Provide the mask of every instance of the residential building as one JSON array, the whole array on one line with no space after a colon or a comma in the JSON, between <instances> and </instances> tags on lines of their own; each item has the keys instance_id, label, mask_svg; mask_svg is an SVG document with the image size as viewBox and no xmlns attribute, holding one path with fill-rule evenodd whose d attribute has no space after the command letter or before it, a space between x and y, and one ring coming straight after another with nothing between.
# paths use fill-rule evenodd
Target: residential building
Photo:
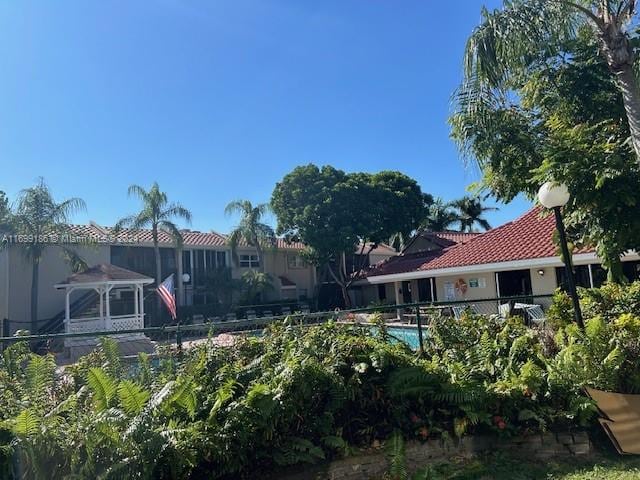
<instances>
[{"instance_id":1,"label":"residential building","mask_svg":"<svg viewBox=\"0 0 640 480\"><path fill-rule=\"evenodd\" d=\"M413 302L478 300L501 297L549 295L565 283L565 270L556 245L553 240L555 224L553 216L539 207L535 207L514 221L480 234L464 234L451 232L429 233L420 236L408 245L402 253L371 267L356 284L361 291L362 305L380 302L400 304ZM578 286L598 288L606 279L606 274L594 250L589 248L582 248L574 252L573 259ZM622 258L624 272L630 280L639 279L640 258L636 252L629 252Z\"/></svg>"},{"instance_id":2,"label":"residential building","mask_svg":"<svg viewBox=\"0 0 640 480\"><path fill-rule=\"evenodd\" d=\"M203 232L182 230L184 242L179 256L170 235L160 231L159 237L162 278L176 273L176 282L182 280L181 288L176 288L178 304L183 306L204 305L213 301L207 293L206 278L218 269L230 269L231 277L238 280L247 269L261 269L255 248L240 245L235 262L225 236L214 232ZM88 225L73 225L67 238L58 238L57 242L75 245L74 249L89 266L100 265L112 265L155 278L155 260L151 230L122 230L116 234L111 227L103 227L92 223ZM298 243L289 243L277 238L276 246L264 252L264 271L272 276L274 288L260 301L297 300L305 301L314 294L316 283L315 268L305 263L300 254L305 245ZM0 250L0 319L11 319L12 331L22 328L29 329L30 309L31 265L16 245L9 244L7 248ZM39 270L38 305L39 322L47 322L54 318L62 319L65 306L65 293L53 287L71 276L70 268L63 259L61 247L55 245L46 249L41 261ZM145 291L146 312L153 311L153 297L151 284ZM180 270L183 278L177 277Z\"/></svg>"}]
</instances>

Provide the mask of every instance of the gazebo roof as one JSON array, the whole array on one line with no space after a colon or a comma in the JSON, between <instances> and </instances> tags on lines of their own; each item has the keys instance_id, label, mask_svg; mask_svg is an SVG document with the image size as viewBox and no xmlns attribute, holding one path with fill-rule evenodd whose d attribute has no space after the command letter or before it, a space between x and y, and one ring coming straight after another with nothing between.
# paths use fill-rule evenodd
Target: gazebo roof
<instances>
[{"instance_id":1,"label":"gazebo roof","mask_svg":"<svg viewBox=\"0 0 640 480\"><path fill-rule=\"evenodd\" d=\"M63 288L69 286L91 285L102 284L146 284L153 283L154 279L133 271L129 270L109 264L98 264L82 272L71 275L63 282L54 286L57 288Z\"/></svg>"}]
</instances>

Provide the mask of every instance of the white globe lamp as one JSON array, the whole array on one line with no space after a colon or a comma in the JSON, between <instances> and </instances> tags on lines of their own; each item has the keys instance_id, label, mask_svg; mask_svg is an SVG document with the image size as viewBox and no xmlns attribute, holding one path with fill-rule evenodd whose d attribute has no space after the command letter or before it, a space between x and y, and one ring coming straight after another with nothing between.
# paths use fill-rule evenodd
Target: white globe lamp
<instances>
[{"instance_id":1,"label":"white globe lamp","mask_svg":"<svg viewBox=\"0 0 640 480\"><path fill-rule=\"evenodd\" d=\"M552 182L545 182L540 188L538 192L538 199L543 206L550 209L563 206L567 204L570 198L570 195L567 186L563 184L559 184Z\"/></svg>"}]
</instances>

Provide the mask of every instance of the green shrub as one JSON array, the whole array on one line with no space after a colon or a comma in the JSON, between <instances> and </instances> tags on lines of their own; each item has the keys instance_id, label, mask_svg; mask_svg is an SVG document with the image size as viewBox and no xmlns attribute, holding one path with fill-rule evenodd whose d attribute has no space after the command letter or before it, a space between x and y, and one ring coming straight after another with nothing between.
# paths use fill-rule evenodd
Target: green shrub
<instances>
[{"instance_id":1,"label":"green shrub","mask_svg":"<svg viewBox=\"0 0 640 480\"><path fill-rule=\"evenodd\" d=\"M527 328L518 317L503 323L494 318L466 313L459 321L441 321L431 327L423 355L419 357L404 344L390 341L382 322L371 325L349 325L330 322L312 327L295 326L286 321L270 326L261 338L239 336L234 346L221 348L206 342L177 357L172 349L162 349L158 365L142 355L136 368L126 368L119 360L116 344L103 340L100 350L61 372L50 358L31 354L25 344L13 345L0 358L0 473L6 477L14 448L28 478L245 478L294 464L316 462L352 453L353 449L377 445L392 437L390 451L400 459L402 438L422 440L482 433L510 435L592 425L596 408L583 392L585 386L628 392L640 392L640 319L636 314L638 286L610 287L583 294L587 329L583 332L570 321L570 305L564 295L556 294L550 314L558 328L552 336Z\"/></svg>"}]
</instances>

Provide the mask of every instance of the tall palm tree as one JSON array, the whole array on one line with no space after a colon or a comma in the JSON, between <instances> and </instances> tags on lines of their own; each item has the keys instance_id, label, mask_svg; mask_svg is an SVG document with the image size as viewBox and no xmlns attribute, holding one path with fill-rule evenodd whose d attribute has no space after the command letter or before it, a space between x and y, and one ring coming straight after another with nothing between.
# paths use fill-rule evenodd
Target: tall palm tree
<instances>
[{"instance_id":1,"label":"tall palm tree","mask_svg":"<svg viewBox=\"0 0 640 480\"><path fill-rule=\"evenodd\" d=\"M432 231L432 232L445 231L451 228L456 223L460 221L456 212L452 207L450 203L444 202L443 198L436 198L429 207L427 216L423 221L420 227L421 230Z\"/></svg>"},{"instance_id":2,"label":"tall palm tree","mask_svg":"<svg viewBox=\"0 0 640 480\"><path fill-rule=\"evenodd\" d=\"M505 1L505 6L501 9L490 12L484 9L482 13L483 21L473 32L467 42L464 64L465 73L463 83L457 94L457 113L473 115L481 114L483 104L503 98L518 78L526 75L528 68L540 52L556 48L564 41L574 38L585 25L591 29L601 44L600 52L607 64L621 92L630 129L632 145L640 163L640 90L634 70L636 59L630 35L636 14L636 0L511 0Z\"/></svg>"},{"instance_id":3,"label":"tall palm tree","mask_svg":"<svg viewBox=\"0 0 640 480\"><path fill-rule=\"evenodd\" d=\"M20 236L29 241L16 243L17 247L21 249L24 256L31 264L30 320L32 333L37 333L38 311L39 277L39 265L45 250L55 244L62 248L62 255L76 273L86 268L86 264L79 256L76 251L54 240L55 236L59 237L70 233L69 220L76 213L86 208L84 201L79 198L71 198L60 202L56 202L49 188L41 177L36 185L21 191L12 212L8 213L8 221L5 226L15 235Z\"/></svg>"},{"instance_id":4,"label":"tall palm tree","mask_svg":"<svg viewBox=\"0 0 640 480\"><path fill-rule=\"evenodd\" d=\"M117 232L124 228L130 228L136 230L147 228L151 229L155 260L155 278L157 287L162 282L161 261L159 243L159 232L166 232L173 240L178 251L182 248L183 238L179 228L173 220L180 219L188 223L192 220L192 213L179 203L169 202L166 193L161 191L157 182L154 182L150 189L146 190L138 185L131 185L128 189L128 195L138 198L142 203L142 208L138 213L120 219L113 228ZM182 279L178 277L179 298L181 295ZM178 263L181 264L181 259L177 258ZM158 312L160 300L158 296Z\"/></svg>"},{"instance_id":5,"label":"tall palm tree","mask_svg":"<svg viewBox=\"0 0 640 480\"><path fill-rule=\"evenodd\" d=\"M240 223L230 232L228 240L233 255L237 263L237 248L242 241L256 249L260 270L264 272L264 249L274 246L276 237L273 228L262 221L265 215L270 212L270 208L268 204L261 204L254 206L249 200L237 200L231 202L225 207L225 215L241 214Z\"/></svg>"},{"instance_id":6,"label":"tall palm tree","mask_svg":"<svg viewBox=\"0 0 640 480\"><path fill-rule=\"evenodd\" d=\"M474 197L466 196L462 198L451 202L451 206L457 210L457 220L460 225L460 231L465 232L474 232L474 226L477 224L485 230L491 229L491 226L487 220L483 218L483 213L490 211L496 211L498 208L483 206L479 197Z\"/></svg>"}]
</instances>

